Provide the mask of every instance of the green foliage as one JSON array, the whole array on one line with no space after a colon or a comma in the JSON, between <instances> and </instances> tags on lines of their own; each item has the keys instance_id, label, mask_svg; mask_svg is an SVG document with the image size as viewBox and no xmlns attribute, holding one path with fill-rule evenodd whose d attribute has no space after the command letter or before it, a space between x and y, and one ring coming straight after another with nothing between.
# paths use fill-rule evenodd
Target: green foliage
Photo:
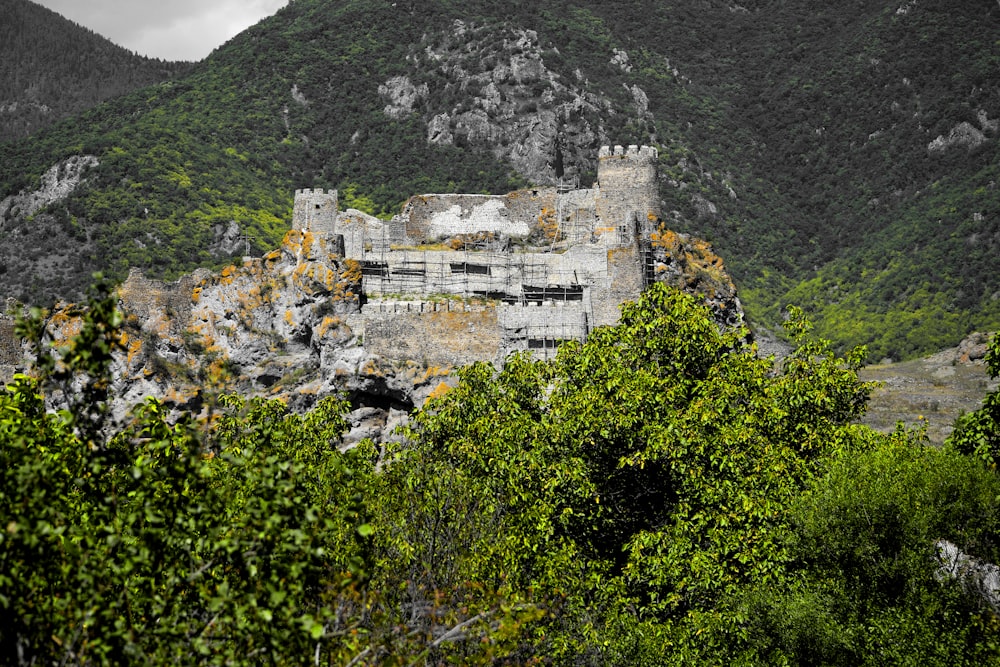
<instances>
[{"instance_id":1,"label":"green foliage","mask_svg":"<svg viewBox=\"0 0 1000 667\"><path fill-rule=\"evenodd\" d=\"M996 643L997 619L981 600L965 592L961 582L939 573L937 543L946 539L973 556L994 563L1000 558L998 498L1000 480L975 461L949 449L939 450L916 443L901 431L874 450L851 458L842 457L794 503L788 544L796 566L789 585L776 590L757 586L745 598L753 661L796 664L923 664L928 665L991 664L1000 658L1000 646Z\"/></svg>"},{"instance_id":2,"label":"green foliage","mask_svg":"<svg viewBox=\"0 0 1000 667\"><path fill-rule=\"evenodd\" d=\"M18 376L0 398L0 661L90 664L532 664L983 664L1000 659L996 620L967 582L938 573L937 546L944 539L983 562L1000 562L1000 480L973 455L923 446L920 433L881 435L855 424L871 388L856 377L863 349L838 358L828 342L809 339L809 324L793 309L786 328L798 347L780 364L759 358L745 331L720 331L704 304L659 283L621 311L621 325L595 330L586 342L565 344L551 363L513 355L501 370L482 363L460 370L460 383L416 413L402 441L339 451L347 403L328 397L301 416L279 401L226 395L203 424L170 416L161 403L148 398L124 426L110 422L102 400L119 319L107 290L99 287L82 316L79 336L58 350L49 349L37 314L18 325L37 344L36 377Z\"/></svg>"},{"instance_id":3,"label":"green foliage","mask_svg":"<svg viewBox=\"0 0 1000 667\"><path fill-rule=\"evenodd\" d=\"M1 0L0 12L6 19L0 27L0 99L4 100L3 123L0 127L0 143L25 137L54 122L122 94L184 73L189 63L171 63L139 56L35 3L18 0Z\"/></svg>"},{"instance_id":4,"label":"green foliage","mask_svg":"<svg viewBox=\"0 0 1000 667\"><path fill-rule=\"evenodd\" d=\"M330 599L354 600L356 583L364 576L366 535L371 532L357 509L367 467L334 448L344 427L343 404L328 399L304 418L289 414L285 405L274 401L245 402L232 396L206 444L189 420L170 423L161 404L150 398L136 410L133 423L107 437L102 401L87 388L108 382L108 342L115 339L114 299L105 293L92 299L81 332L56 359L50 350L39 349L40 380L21 375L0 397L3 474L0 516L5 529L0 540L0 617L0 649L5 663L62 661L83 664L194 662L254 664L281 658L352 650L350 642L330 642L359 616L334 616ZM91 406L72 399L67 410L47 412L39 388L70 373ZM24 328L39 330L34 319Z\"/></svg>"},{"instance_id":5,"label":"green foliage","mask_svg":"<svg viewBox=\"0 0 1000 667\"><path fill-rule=\"evenodd\" d=\"M975 412L963 415L956 421L955 430L948 440L948 444L960 452L974 456L995 471L1000 460L1000 388L987 394L984 398L982 407ZM1000 378L1000 335L995 334L988 348L986 360L991 378Z\"/></svg>"},{"instance_id":6,"label":"green foliage","mask_svg":"<svg viewBox=\"0 0 1000 667\"><path fill-rule=\"evenodd\" d=\"M856 380L860 352L845 360L834 357L827 344L805 341L776 376L771 361L757 358L743 331L720 333L706 309L689 296L656 284L636 304L624 306L620 326L595 330L584 344L564 344L553 364L512 358L499 374L484 364L463 370L461 384L419 414L411 435L413 442L384 477L401 504L407 530L389 550L391 560L414 569L412 577L429 582L481 581L498 590L529 592L548 611L534 650L571 660L629 663L643 659L662 659L663 645L637 641L638 631L693 650L709 616L738 622L738 613L718 605L752 582L780 585L789 555L778 539L789 521L786 509L829 453L867 448L872 437L849 424L862 411L869 387Z\"/></svg>"}]
</instances>

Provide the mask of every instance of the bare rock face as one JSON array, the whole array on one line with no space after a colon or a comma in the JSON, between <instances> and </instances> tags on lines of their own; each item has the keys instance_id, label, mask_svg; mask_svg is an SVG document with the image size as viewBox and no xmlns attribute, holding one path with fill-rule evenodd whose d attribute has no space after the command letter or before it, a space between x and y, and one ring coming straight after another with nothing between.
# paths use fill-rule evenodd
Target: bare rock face
<instances>
[{"instance_id":1,"label":"bare rock face","mask_svg":"<svg viewBox=\"0 0 1000 667\"><path fill-rule=\"evenodd\" d=\"M92 155L81 155L68 158L53 166L42 175L40 187L34 191L23 190L16 195L9 196L0 201L0 229L8 218L16 216L23 218L29 217L45 206L64 199L76 189L82 181L86 170L99 164L97 157Z\"/></svg>"},{"instance_id":2,"label":"bare rock face","mask_svg":"<svg viewBox=\"0 0 1000 667\"><path fill-rule=\"evenodd\" d=\"M736 287L724 266L722 259L714 253L708 242L671 231L662 223L657 231L651 235L653 279L678 288L684 291L703 295L719 326L734 327L744 324L743 308L737 296Z\"/></svg>"},{"instance_id":3,"label":"bare rock face","mask_svg":"<svg viewBox=\"0 0 1000 667\"><path fill-rule=\"evenodd\" d=\"M238 252L244 245L242 234L239 224L234 220L230 220L228 224L218 223L213 226L213 233L214 239L209 251L213 256L220 257L231 257Z\"/></svg>"},{"instance_id":4,"label":"bare rock face","mask_svg":"<svg viewBox=\"0 0 1000 667\"><path fill-rule=\"evenodd\" d=\"M962 122L952 128L947 136L940 135L928 144L927 148L930 153L942 153L953 147L958 146L971 150L977 148L987 140L983 132L968 122Z\"/></svg>"},{"instance_id":5,"label":"bare rock face","mask_svg":"<svg viewBox=\"0 0 1000 667\"><path fill-rule=\"evenodd\" d=\"M366 437L385 441L415 405L420 405L441 382L452 382L451 369L427 369L417 362L389 363L369 353L352 326L361 309L361 268L358 262L344 258L342 245L304 231L289 230L280 247L261 258L225 268L217 275L202 269L171 284L148 280L134 271L118 291L127 321L122 351L114 365L114 414L122 419L130 407L152 395L178 410L198 413L208 405L208 395L227 391L281 398L296 410L306 410L324 395L345 395L354 409L348 416L352 427L344 442L349 445ZM62 335L73 335L70 327Z\"/></svg>"},{"instance_id":6,"label":"bare rock face","mask_svg":"<svg viewBox=\"0 0 1000 667\"><path fill-rule=\"evenodd\" d=\"M427 97L429 91L427 85L415 86L407 76L394 76L379 86L379 94L388 101L383 113L395 119L401 119L413 112L414 108L420 100Z\"/></svg>"},{"instance_id":7,"label":"bare rock face","mask_svg":"<svg viewBox=\"0 0 1000 667\"><path fill-rule=\"evenodd\" d=\"M934 575L940 580L957 579L965 590L975 596L992 610L994 614L1000 614L1000 566L980 560L963 552L957 545L946 540L937 540L935 544L938 567Z\"/></svg>"},{"instance_id":8,"label":"bare rock face","mask_svg":"<svg viewBox=\"0 0 1000 667\"><path fill-rule=\"evenodd\" d=\"M150 280L135 269L118 290L119 304L126 321L112 367L112 417L121 423L131 408L151 395L173 410L197 415L210 408L212 395L227 392L280 398L296 409L309 409L322 395L347 395L355 409L349 417L357 437L387 438L396 423L439 384L437 376L416 364L388 365L366 351L349 323L360 311L361 269L357 262L342 258L343 249L309 233L293 230L287 233L281 247L262 257L214 273L201 269L172 283ZM31 360L14 335L12 321L0 317L0 370L5 381ZM79 332L78 307L63 304L48 315L47 328L57 346Z\"/></svg>"},{"instance_id":9,"label":"bare rock face","mask_svg":"<svg viewBox=\"0 0 1000 667\"><path fill-rule=\"evenodd\" d=\"M579 165L593 164L593 145L607 140L600 120L603 115L614 113L610 101L586 92L573 82L567 82L545 65L544 52L534 31L518 29L491 30L457 20L448 31L429 36L407 58L413 65L412 77L396 76L383 83L378 90L388 103L383 112L396 119L422 108L427 128L428 143L486 146L500 159L509 161L520 175L534 183L552 183L559 175L553 160L558 140L569 172L563 175L572 179ZM649 105L642 90L631 90L640 116ZM412 79L431 71L436 76L428 83L416 84ZM457 100L457 105L449 105L447 100Z\"/></svg>"},{"instance_id":10,"label":"bare rock face","mask_svg":"<svg viewBox=\"0 0 1000 667\"><path fill-rule=\"evenodd\" d=\"M985 359L989 343L992 338L992 334L980 332L976 332L971 334L961 341L957 349L957 361L960 363L983 363Z\"/></svg>"}]
</instances>

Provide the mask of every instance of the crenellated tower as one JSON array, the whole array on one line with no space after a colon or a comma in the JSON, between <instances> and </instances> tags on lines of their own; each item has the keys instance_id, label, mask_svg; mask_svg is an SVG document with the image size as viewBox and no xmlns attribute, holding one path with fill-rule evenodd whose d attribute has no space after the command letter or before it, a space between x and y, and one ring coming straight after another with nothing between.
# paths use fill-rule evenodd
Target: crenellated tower
<instances>
[{"instance_id":1,"label":"crenellated tower","mask_svg":"<svg viewBox=\"0 0 1000 667\"><path fill-rule=\"evenodd\" d=\"M622 242L629 242L637 227L641 230L660 215L659 195L657 184L657 169L658 153L655 147L630 145L626 148L619 146L605 146L600 149L598 160L598 178L599 190L596 200L597 215L603 225L619 227Z\"/></svg>"},{"instance_id":2,"label":"crenellated tower","mask_svg":"<svg viewBox=\"0 0 1000 667\"><path fill-rule=\"evenodd\" d=\"M338 213L338 193L335 189L327 191L320 189L300 189L295 191L293 210L293 228L311 232L316 235L331 238L336 234L336 225Z\"/></svg>"}]
</instances>

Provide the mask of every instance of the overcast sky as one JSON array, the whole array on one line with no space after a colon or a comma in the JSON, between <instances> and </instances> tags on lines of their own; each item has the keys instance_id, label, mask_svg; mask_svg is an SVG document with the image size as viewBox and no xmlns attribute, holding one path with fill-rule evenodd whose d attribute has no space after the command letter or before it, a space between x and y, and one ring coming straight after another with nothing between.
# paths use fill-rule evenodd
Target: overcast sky
<instances>
[{"instance_id":1,"label":"overcast sky","mask_svg":"<svg viewBox=\"0 0 1000 667\"><path fill-rule=\"evenodd\" d=\"M170 60L200 60L235 35L286 5L289 0L33 0L38 3L138 54Z\"/></svg>"}]
</instances>

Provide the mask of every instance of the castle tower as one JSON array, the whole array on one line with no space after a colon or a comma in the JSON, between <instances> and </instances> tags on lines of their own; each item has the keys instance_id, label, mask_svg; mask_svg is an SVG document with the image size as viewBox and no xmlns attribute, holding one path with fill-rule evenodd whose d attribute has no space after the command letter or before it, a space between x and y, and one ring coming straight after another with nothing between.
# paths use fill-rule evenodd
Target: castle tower
<instances>
[{"instance_id":1,"label":"castle tower","mask_svg":"<svg viewBox=\"0 0 1000 667\"><path fill-rule=\"evenodd\" d=\"M660 215L657 182L657 168L658 152L654 147L630 145L627 149L620 146L611 147L605 146L600 149L598 163L598 175L599 191L596 203L597 213L601 226L619 228L620 243L632 243L636 222L641 228Z\"/></svg>"},{"instance_id":2,"label":"castle tower","mask_svg":"<svg viewBox=\"0 0 1000 667\"><path fill-rule=\"evenodd\" d=\"M331 238L336 232L336 224L338 213L338 190L308 189L295 190L292 228L311 232L316 235Z\"/></svg>"}]
</instances>

